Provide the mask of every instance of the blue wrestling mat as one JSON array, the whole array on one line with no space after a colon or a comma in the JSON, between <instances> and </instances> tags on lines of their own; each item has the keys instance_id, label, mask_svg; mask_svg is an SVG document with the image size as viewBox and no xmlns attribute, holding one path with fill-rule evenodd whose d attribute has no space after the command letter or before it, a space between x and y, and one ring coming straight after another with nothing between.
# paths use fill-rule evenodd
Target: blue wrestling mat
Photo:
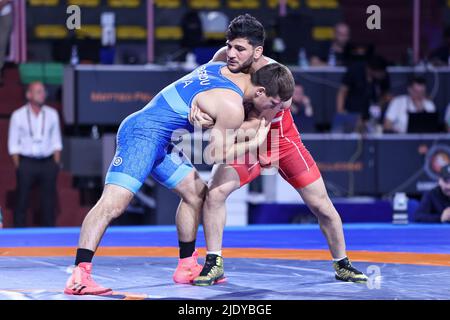
<instances>
[{"instance_id":1,"label":"blue wrestling mat","mask_svg":"<svg viewBox=\"0 0 450 320\"><path fill-rule=\"evenodd\" d=\"M91 296L77 297L64 295L62 291L71 271L79 233L79 228L25 229L5 229L0 231L0 299L75 299L79 300L92 299L100 300L115 299L172 299L279 300L353 299L357 300L398 299L450 299L450 225L416 225L396 226L388 224L346 224L344 228L348 253L355 266L369 276L368 284L345 283L335 280L330 255L318 225L270 225L226 228L224 236L224 259L227 282L209 287L173 284L172 274L177 264L177 240L175 227L112 227L106 233L94 262L94 279L102 285L113 288L114 294L110 296ZM198 235L197 247L204 258L204 238L201 229Z\"/></svg>"}]
</instances>

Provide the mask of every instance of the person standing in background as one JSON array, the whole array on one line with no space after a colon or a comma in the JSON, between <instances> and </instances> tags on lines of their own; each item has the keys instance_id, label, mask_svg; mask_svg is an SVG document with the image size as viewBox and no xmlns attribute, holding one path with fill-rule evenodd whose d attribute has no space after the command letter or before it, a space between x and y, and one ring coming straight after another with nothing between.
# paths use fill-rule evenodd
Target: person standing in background
<instances>
[{"instance_id":1,"label":"person standing in background","mask_svg":"<svg viewBox=\"0 0 450 320\"><path fill-rule=\"evenodd\" d=\"M334 33L333 40L323 45L319 44L318 43L318 47L313 54L310 60L310 66L323 66L330 65L330 55L334 55L335 60L334 62L334 66L343 66L347 64L349 59L350 40L351 34L349 26L345 22L341 22L336 24L334 28Z\"/></svg>"},{"instance_id":2,"label":"person standing in background","mask_svg":"<svg viewBox=\"0 0 450 320\"><path fill-rule=\"evenodd\" d=\"M28 103L17 110L12 114L9 128L8 143L8 151L11 156L16 168L17 177L16 198L16 207L14 213L14 227L25 227L30 192L34 183L39 182L42 214L41 225L46 226L54 226L55 222L56 182L59 169L60 157L62 146L59 118L56 110L44 104L46 97L45 87L40 81L29 84L26 94Z\"/></svg>"},{"instance_id":3,"label":"person standing in background","mask_svg":"<svg viewBox=\"0 0 450 320\"><path fill-rule=\"evenodd\" d=\"M337 114L348 113L357 114L365 123L370 117L370 109L371 105L378 105L381 109L390 98L390 78L387 69L387 64L384 58L380 56L375 56L366 61L358 61L353 63L347 70L343 77L336 99Z\"/></svg>"},{"instance_id":4,"label":"person standing in background","mask_svg":"<svg viewBox=\"0 0 450 320\"><path fill-rule=\"evenodd\" d=\"M13 20L12 7L11 0L0 0L0 86L2 86L4 82L3 79L3 69L8 47L9 40L11 33L13 24Z\"/></svg>"}]
</instances>

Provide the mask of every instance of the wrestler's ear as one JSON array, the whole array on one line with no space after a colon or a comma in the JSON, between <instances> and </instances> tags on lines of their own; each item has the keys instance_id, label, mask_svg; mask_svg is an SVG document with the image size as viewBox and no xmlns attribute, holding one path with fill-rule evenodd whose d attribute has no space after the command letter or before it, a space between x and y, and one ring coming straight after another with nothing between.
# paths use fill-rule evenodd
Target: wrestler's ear
<instances>
[{"instance_id":1,"label":"wrestler's ear","mask_svg":"<svg viewBox=\"0 0 450 320\"><path fill-rule=\"evenodd\" d=\"M265 94L266 89L263 87L257 87L256 91L255 92L255 96L258 97L263 96L261 95Z\"/></svg>"},{"instance_id":2,"label":"wrestler's ear","mask_svg":"<svg viewBox=\"0 0 450 320\"><path fill-rule=\"evenodd\" d=\"M257 46L254 51L254 55L253 56L255 60L259 59L262 56L263 52L263 46Z\"/></svg>"}]
</instances>

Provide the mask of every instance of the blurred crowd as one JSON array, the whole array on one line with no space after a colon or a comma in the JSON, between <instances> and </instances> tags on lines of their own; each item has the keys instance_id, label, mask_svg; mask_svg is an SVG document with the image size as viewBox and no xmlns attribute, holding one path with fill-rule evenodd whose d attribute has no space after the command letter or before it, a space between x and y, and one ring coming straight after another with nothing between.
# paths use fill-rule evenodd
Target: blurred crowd
<instances>
[{"instance_id":1,"label":"blurred crowd","mask_svg":"<svg viewBox=\"0 0 450 320\"><path fill-rule=\"evenodd\" d=\"M292 111L297 124L302 132L307 133L328 131L348 133L352 132L381 134L386 133L427 133L450 132L450 100L446 108L443 122L439 116L438 109L431 99L427 90L429 85L424 77L419 74L411 76L403 90L405 94L393 95L391 88L391 79L387 70L388 62L385 58L376 53L376 47L351 43L351 31L348 25L344 23L338 23L334 29L334 37L331 41L310 50L309 67L340 66L347 67L336 96L336 108L333 123L326 131L314 124L314 102L306 95L302 86L298 83L293 99ZM450 27L445 30L443 44L429 55L428 61L435 66L447 66L450 60Z\"/></svg>"}]
</instances>

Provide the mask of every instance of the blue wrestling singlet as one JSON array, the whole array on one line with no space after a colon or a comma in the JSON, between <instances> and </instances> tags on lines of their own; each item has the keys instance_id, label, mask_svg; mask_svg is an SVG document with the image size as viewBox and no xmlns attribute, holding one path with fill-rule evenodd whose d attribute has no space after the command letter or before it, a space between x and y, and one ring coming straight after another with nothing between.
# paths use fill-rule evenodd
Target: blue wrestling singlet
<instances>
[{"instance_id":1,"label":"blue wrestling singlet","mask_svg":"<svg viewBox=\"0 0 450 320\"><path fill-rule=\"evenodd\" d=\"M188 159L183 155L177 152L169 153L168 150L171 144L171 138L174 131L178 129L185 129L192 133L193 128L188 119L192 101L198 93L213 89L221 88L233 90L243 97L243 93L238 86L221 74L221 68L226 64L221 62L202 65L184 77L166 87L159 93L142 109L130 115L122 121L117 134L117 149L105 179L105 184L113 184L121 186L134 193L138 191L149 174L160 183L171 189L175 188L194 168Z\"/></svg>"}]
</instances>

